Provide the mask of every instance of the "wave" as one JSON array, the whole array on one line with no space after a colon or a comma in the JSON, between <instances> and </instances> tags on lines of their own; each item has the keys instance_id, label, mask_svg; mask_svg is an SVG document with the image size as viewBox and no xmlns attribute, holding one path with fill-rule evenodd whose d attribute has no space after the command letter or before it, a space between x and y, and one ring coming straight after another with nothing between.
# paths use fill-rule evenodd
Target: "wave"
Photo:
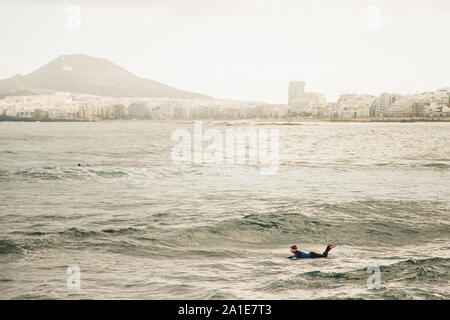
<instances>
[{"instance_id":1,"label":"wave","mask_svg":"<svg viewBox=\"0 0 450 320\"><path fill-rule=\"evenodd\" d=\"M13 179L21 178L25 180L74 180L87 179L95 177L110 178L119 178L129 176L128 172L118 169L101 169L73 166L75 167L34 167L11 171L1 170L0 175L3 179L11 177Z\"/></svg>"},{"instance_id":2,"label":"wave","mask_svg":"<svg viewBox=\"0 0 450 320\"><path fill-rule=\"evenodd\" d=\"M448 207L445 203L435 202L401 201L357 201L345 203L309 205L299 209L295 204L276 213L252 214L220 222L213 225L193 227L185 230L183 237L187 240L196 242L229 241L255 243L285 244L290 242L333 243L364 247L368 246L387 247L402 245L406 243L422 243L427 240L446 237L448 230L447 222Z\"/></svg>"},{"instance_id":3,"label":"wave","mask_svg":"<svg viewBox=\"0 0 450 320\"><path fill-rule=\"evenodd\" d=\"M392 298L396 299L401 298L413 298L424 295L443 298L440 294L434 294L422 290L427 284L434 285L441 283L448 283L450 276L448 272L448 267L450 258L436 257L423 259L412 259L404 260L388 265L379 266L380 270L381 289L368 291L362 297L371 298L375 295L379 297L388 299ZM337 289L344 286L360 288L360 290L366 290L367 280L371 273L368 273L366 268L341 272L328 272L318 271L300 272L294 276L286 279L271 280L257 289L271 293L295 290L316 289ZM403 290L398 290L399 286ZM449 296L447 293L447 300Z\"/></svg>"},{"instance_id":4,"label":"wave","mask_svg":"<svg viewBox=\"0 0 450 320\"><path fill-rule=\"evenodd\" d=\"M438 163L434 162L436 163L427 163L422 165L425 167L435 168L442 169L446 169L450 168L450 165L445 163Z\"/></svg>"},{"instance_id":5,"label":"wave","mask_svg":"<svg viewBox=\"0 0 450 320\"><path fill-rule=\"evenodd\" d=\"M416 162L412 162L408 160L387 161L383 162L376 161L356 162L351 159L341 160L336 160L334 161L329 159L320 161L316 159L309 160L307 159L300 160L296 159L292 160L280 159L280 167L288 169L309 168L324 168L347 171L351 169L361 169L384 168L415 169L450 169L450 164L442 162L431 162L423 163L421 159ZM444 162L449 160L440 160Z\"/></svg>"},{"instance_id":6,"label":"wave","mask_svg":"<svg viewBox=\"0 0 450 320\"><path fill-rule=\"evenodd\" d=\"M81 238L94 237L99 235L101 234L97 231L89 231L91 230L85 231L75 228L71 228L61 232L58 232L59 235L65 236L71 238Z\"/></svg>"},{"instance_id":7,"label":"wave","mask_svg":"<svg viewBox=\"0 0 450 320\"><path fill-rule=\"evenodd\" d=\"M446 239L448 232L448 204L435 201L382 201L369 200L340 203L303 204L299 201L276 207L274 213L248 214L239 218L234 218L207 225L202 225L183 228L155 227L148 225L144 227L124 226L119 228L106 226L86 229L76 227L60 230L43 230L19 232L25 242L22 247L31 250L47 246L62 246L71 245L75 242L84 247L91 245L98 248L123 250L122 246L132 248L137 251L156 250L179 250L185 252L191 250L206 250L209 246L240 247L246 244L261 246L286 246L293 243L314 244L334 243L359 248L375 247L381 250L398 246L427 243L436 239ZM15 249L8 249L7 242L3 251L7 253ZM219 255L229 255L229 252L220 252ZM197 252L203 256L210 253L204 252Z\"/></svg>"},{"instance_id":8,"label":"wave","mask_svg":"<svg viewBox=\"0 0 450 320\"><path fill-rule=\"evenodd\" d=\"M21 251L19 246L13 241L9 240L0 240L0 254L5 254L18 253Z\"/></svg>"},{"instance_id":9,"label":"wave","mask_svg":"<svg viewBox=\"0 0 450 320\"><path fill-rule=\"evenodd\" d=\"M138 233L144 231L141 229L133 228L131 227L114 229L112 228L104 229L99 231L89 230L84 230L73 227L62 231L56 232L43 232L39 231L33 232L28 232L24 233L25 235L34 236L57 235L59 235L71 238L85 238L90 237L101 236L107 234L111 235L132 234Z\"/></svg>"},{"instance_id":10,"label":"wave","mask_svg":"<svg viewBox=\"0 0 450 320\"><path fill-rule=\"evenodd\" d=\"M23 236L16 240L6 239L0 241L0 254L13 254L11 253L23 254L40 250L51 249L60 249L69 248L100 250L125 254L138 255L146 254L154 252L158 250L167 250L175 245L158 237L153 237L149 236L155 233L153 228L143 229L130 227L122 228L107 228L100 230L85 230L73 227L62 231L45 231L23 232L14 232L13 234Z\"/></svg>"},{"instance_id":11,"label":"wave","mask_svg":"<svg viewBox=\"0 0 450 320\"><path fill-rule=\"evenodd\" d=\"M443 276L448 276L447 274L448 262L450 262L450 258L438 257L432 257L434 258L418 259L409 259L394 263L393 264L380 266L380 270L383 276L386 281L395 280L395 281L402 280L416 280L420 278L427 278L430 280ZM329 272L313 271L300 274L301 277L308 280L316 279L355 280L366 280L368 276L367 269L360 269L346 272Z\"/></svg>"}]
</instances>

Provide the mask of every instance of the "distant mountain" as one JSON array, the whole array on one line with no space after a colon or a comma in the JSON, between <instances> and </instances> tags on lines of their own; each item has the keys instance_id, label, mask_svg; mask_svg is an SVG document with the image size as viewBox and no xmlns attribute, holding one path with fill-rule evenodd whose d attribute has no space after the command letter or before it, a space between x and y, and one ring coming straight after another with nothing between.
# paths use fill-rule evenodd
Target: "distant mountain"
<instances>
[{"instance_id":1,"label":"distant mountain","mask_svg":"<svg viewBox=\"0 0 450 320\"><path fill-rule=\"evenodd\" d=\"M178 98L183 99L212 98L208 96L196 93L180 90L152 80L142 78L135 75L108 60L97 58L82 54L76 54L72 55L64 55L57 58L33 72L24 76L18 75L0 81L0 91L8 92L20 89L44 89L77 93L84 93L104 96L121 97L130 97L135 96L161 98Z\"/></svg>"}]
</instances>

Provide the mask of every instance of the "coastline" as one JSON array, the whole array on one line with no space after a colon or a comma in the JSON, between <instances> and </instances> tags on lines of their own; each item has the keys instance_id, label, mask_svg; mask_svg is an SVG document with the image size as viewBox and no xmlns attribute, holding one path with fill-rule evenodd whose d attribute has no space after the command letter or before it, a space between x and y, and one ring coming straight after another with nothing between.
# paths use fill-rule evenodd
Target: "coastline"
<instances>
[{"instance_id":1,"label":"coastline","mask_svg":"<svg viewBox=\"0 0 450 320\"><path fill-rule=\"evenodd\" d=\"M72 119L52 119L48 118L40 119L27 118L17 117L7 116L1 115L0 118L0 122L95 122L95 120Z\"/></svg>"},{"instance_id":2,"label":"coastline","mask_svg":"<svg viewBox=\"0 0 450 320\"><path fill-rule=\"evenodd\" d=\"M182 119L162 120L140 119L94 119L90 120L84 119L43 119L21 118L6 116L0 116L0 122L120 122L136 122L171 123L191 123L199 121L214 123L268 123L266 124L274 123L283 125L294 125L300 122L324 122L361 123L384 122L410 123L419 122L450 122L450 117L435 117L431 118L419 117L406 117L384 118L349 118L345 119L339 118L303 118L281 119Z\"/></svg>"},{"instance_id":3,"label":"coastline","mask_svg":"<svg viewBox=\"0 0 450 320\"><path fill-rule=\"evenodd\" d=\"M450 117L428 118L418 117L416 118L402 117L396 118L352 118L348 119L332 118L305 118L283 119L189 119L167 120L134 119L114 120L115 119L101 120L94 120L97 122L114 122L118 121L127 122L135 122L137 121L142 122L165 123L193 123L198 121L212 123L265 123L269 124L273 123L281 125L294 125L301 122L341 122L345 123L348 122L359 123L382 122L395 122L402 123L425 122L450 122Z\"/></svg>"}]
</instances>

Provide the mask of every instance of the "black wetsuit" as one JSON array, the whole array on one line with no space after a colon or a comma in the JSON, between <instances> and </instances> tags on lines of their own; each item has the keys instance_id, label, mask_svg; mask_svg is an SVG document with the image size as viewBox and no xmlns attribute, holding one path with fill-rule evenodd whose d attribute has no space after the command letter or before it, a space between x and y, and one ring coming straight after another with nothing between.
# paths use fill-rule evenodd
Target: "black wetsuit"
<instances>
[{"instance_id":1,"label":"black wetsuit","mask_svg":"<svg viewBox=\"0 0 450 320\"><path fill-rule=\"evenodd\" d=\"M332 249L328 246L327 247L323 253L321 254L315 252L311 252L307 253L297 250L294 252L294 256L299 259L302 258L325 258L328 256L328 252Z\"/></svg>"}]
</instances>

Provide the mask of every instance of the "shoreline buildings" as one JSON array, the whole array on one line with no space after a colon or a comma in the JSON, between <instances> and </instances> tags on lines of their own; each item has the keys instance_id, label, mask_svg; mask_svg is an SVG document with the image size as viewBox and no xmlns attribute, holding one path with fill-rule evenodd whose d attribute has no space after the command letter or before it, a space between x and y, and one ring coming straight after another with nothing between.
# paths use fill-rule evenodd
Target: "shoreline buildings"
<instances>
[{"instance_id":1,"label":"shoreline buildings","mask_svg":"<svg viewBox=\"0 0 450 320\"><path fill-rule=\"evenodd\" d=\"M0 115L4 118L10 118L40 120L83 120L87 121L102 120L223 120L250 119L294 119L298 118L337 119L368 118L376 119L413 117L418 118L450 117L450 87L442 88L435 91L403 95L396 93L382 93L378 96L365 94L347 93L341 94L336 102L327 102L325 97L322 93L305 91L305 81L293 81L288 84L288 104L270 104L258 102L208 99L173 99L133 97L129 98L119 98L62 92L46 93L17 96L8 96L0 99Z\"/></svg>"},{"instance_id":2,"label":"shoreline buildings","mask_svg":"<svg viewBox=\"0 0 450 320\"><path fill-rule=\"evenodd\" d=\"M320 93L314 92L305 92L304 88L306 83L303 81L294 81L289 83L289 102L290 112L293 117L300 116L318 116L323 113L326 106L326 99L324 95Z\"/></svg>"}]
</instances>

